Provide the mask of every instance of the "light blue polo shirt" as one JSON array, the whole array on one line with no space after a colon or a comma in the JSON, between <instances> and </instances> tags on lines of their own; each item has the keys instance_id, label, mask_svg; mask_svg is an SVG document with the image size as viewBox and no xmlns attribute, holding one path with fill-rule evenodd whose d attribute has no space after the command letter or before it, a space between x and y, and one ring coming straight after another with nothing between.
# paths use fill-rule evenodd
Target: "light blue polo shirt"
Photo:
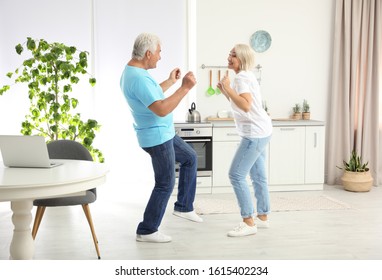
<instances>
[{"instance_id":1,"label":"light blue polo shirt","mask_svg":"<svg viewBox=\"0 0 382 280\"><path fill-rule=\"evenodd\" d=\"M129 105L134 121L134 128L136 132L139 144L142 148L151 147L162 144L175 136L172 112L163 118L157 115L148 108L153 102L165 99L162 88L160 86L145 69L126 65L121 77L120 84L123 93Z\"/></svg>"}]
</instances>

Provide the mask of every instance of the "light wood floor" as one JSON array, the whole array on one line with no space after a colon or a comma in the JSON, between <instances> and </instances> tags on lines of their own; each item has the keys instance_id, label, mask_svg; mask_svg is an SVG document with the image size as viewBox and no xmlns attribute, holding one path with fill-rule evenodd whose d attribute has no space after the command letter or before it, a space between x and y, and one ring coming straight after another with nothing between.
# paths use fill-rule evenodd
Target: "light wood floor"
<instances>
[{"instance_id":1,"label":"light wood floor","mask_svg":"<svg viewBox=\"0 0 382 280\"><path fill-rule=\"evenodd\" d=\"M141 190L130 186L116 186L109 182L104 186L98 188L98 199L91 207L95 227L98 237L102 260L214 260L228 259L237 260L257 259L262 260L297 260L301 259L312 260L356 260L382 260L382 187L374 187L370 193L353 193L345 191L339 186L326 186L321 193L349 204L352 209L276 212L271 214L271 229L260 229L256 235L242 238L228 238L225 233L240 222L240 214L216 214L203 216L204 223L194 223L172 216L172 205L175 198L171 199L161 226L160 230L172 236L173 242L164 244L140 243L135 241L135 233L136 227L141 218L149 193L148 189ZM64 208L48 208L35 241L35 260L96 260L96 254L86 220L81 207L66 207ZM0 206L0 259L5 260L9 259L9 246L12 236L11 212L9 203L2 202ZM219 194L218 196L230 196L234 199L233 194Z\"/></svg>"}]
</instances>

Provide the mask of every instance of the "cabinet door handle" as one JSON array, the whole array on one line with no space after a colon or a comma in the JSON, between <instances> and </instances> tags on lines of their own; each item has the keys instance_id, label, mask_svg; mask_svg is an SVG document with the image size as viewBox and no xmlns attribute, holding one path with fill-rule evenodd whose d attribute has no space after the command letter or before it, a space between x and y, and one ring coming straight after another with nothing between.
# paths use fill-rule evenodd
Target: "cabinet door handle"
<instances>
[{"instance_id":1,"label":"cabinet door handle","mask_svg":"<svg viewBox=\"0 0 382 280\"><path fill-rule=\"evenodd\" d=\"M205 139L184 139L185 142L211 142L211 139L207 138Z\"/></svg>"},{"instance_id":2,"label":"cabinet door handle","mask_svg":"<svg viewBox=\"0 0 382 280\"><path fill-rule=\"evenodd\" d=\"M314 148L318 147L317 146L317 134L315 131L314 136Z\"/></svg>"},{"instance_id":3,"label":"cabinet door handle","mask_svg":"<svg viewBox=\"0 0 382 280\"><path fill-rule=\"evenodd\" d=\"M281 131L292 131L296 129L291 127L289 128L280 128Z\"/></svg>"},{"instance_id":4,"label":"cabinet door handle","mask_svg":"<svg viewBox=\"0 0 382 280\"><path fill-rule=\"evenodd\" d=\"M230 136L238 136L238 133L228 133L225 135Z\"/></svg>"}]
</instances>

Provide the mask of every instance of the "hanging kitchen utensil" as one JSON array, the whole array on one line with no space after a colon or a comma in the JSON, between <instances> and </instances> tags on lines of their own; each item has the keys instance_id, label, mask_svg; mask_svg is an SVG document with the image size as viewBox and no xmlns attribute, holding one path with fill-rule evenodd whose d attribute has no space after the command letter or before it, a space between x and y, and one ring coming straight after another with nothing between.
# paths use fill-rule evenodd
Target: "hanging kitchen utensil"
<instances>
[{"instance_id":1,"label":"hanging kitchen utensil","mask_svg":"<svg viewBox=\"0 0 382 280\"><path fill-rule=\"evenodd\" d=\"M207 94L211 96L215 94L215 91L212 86L212 70L210 70L209 77L209 88L207 90Z\"/></svg>"},{"instance_id":2,"label":"hanging kitchen utensil","mask_svg":"<svg viewBox=\"0 0 382 280\"><path fill-rule=\"evenodd\" d=\"M221 71L219 68L218 73L218 82L220 82L221 78ZM217 87L215 92L217 93L215 94L220 94L221 92L219 88Z\"/></svg>"}]
</instances>

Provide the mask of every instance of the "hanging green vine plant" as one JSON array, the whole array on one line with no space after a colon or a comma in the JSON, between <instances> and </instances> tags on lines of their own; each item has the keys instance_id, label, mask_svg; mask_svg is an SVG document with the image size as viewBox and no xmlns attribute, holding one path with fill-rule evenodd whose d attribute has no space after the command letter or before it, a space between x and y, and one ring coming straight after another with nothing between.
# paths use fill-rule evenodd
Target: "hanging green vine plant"
<instances>
[{"instance_id":1,"label":"hanging green vine plant","mask_svg":"<svg viewBox=\"0 0 382 280\"><path fill-rule=\"evenodd\" d=\"M17 54L21 55L24 51L24 47L31 53L31 57L24 60L21 66L14 71L6 74L15 83L25 83L28 87L28 97L30 101L29 114L26 115L26 119L22 123L21 133L24 135L41 135L45 137L47 142L60 139L68 139L77 141L83 144L91 153L95 161L104 162L104 158L101 151L93 147L93 141L100 126L96 120L90 119L83 121L79 113L74 112L78 105L78 99L69 95L73 92L73 88L80 80L80 76L89 75L88 81L91 86L95 85L96 79L87 72L88 62L88 52L84 51L78 51L76 47L72 46L67 46L61 43L49 43L43 39L37 40L28 37L27 42L22 45L20 43L15 47ZM7 85L0 87L0 95L9 90L11 86Z\"/></svg>"}]
</instances>

